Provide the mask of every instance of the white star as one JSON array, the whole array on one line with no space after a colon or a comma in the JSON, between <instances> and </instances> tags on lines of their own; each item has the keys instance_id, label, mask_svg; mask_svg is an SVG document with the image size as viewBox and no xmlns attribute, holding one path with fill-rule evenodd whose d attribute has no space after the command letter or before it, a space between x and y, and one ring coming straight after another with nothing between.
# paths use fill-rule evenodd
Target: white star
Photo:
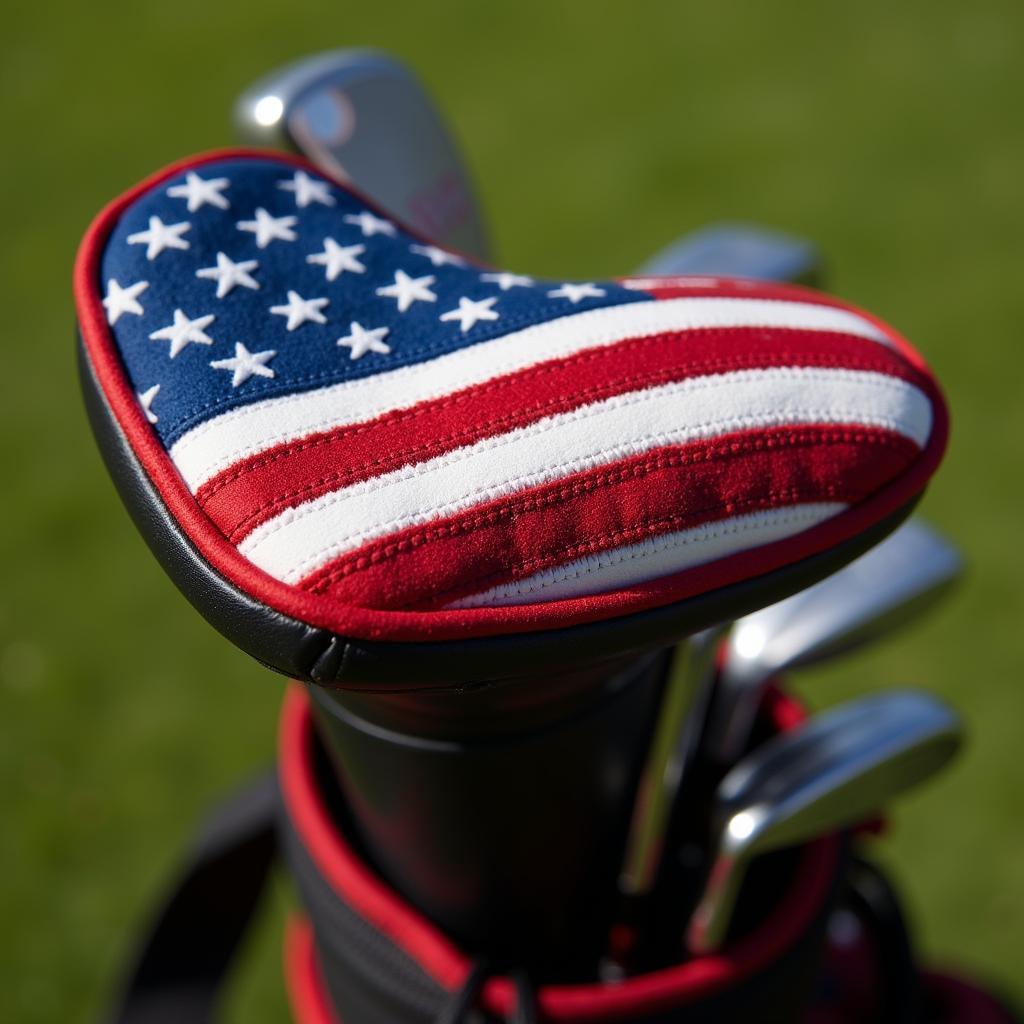
<instances>
[{"instance_id":1,"label":"white star","mask_svg":"<svg viewBox=\"0 0 1024 1024\"><path fill-rule=\"evenodd\" d=\"M466 262L459 257L447 251L432 245L410 245L410 251L423 256L429 259L433 266L440 267L449 264L457 266L463 266Z\"/></svg>"},{"instance_id":2,"label":"white star","mask_svg":"<svg viewBox=\"0 0 1024 1024\"><path fill-rule=\"evenodd\" d=\"M396 270L394 284L376 289L376 295L383 297L391 297L396 299L399 312L405 313L414 302L419 300L432 302L436 301L437 296L428 288L436 281L434 276L426 276L418 278L410 278L403 270Z\"/></svg>"},{"instance_id":3,"label":"white star","mask_svg":"<svg viewBox=\"0 0 1024 1024\"><path fill-rule=\"evenodd\" d=\"M175 249L186 250L190 248L190 243L179 236L190 230L190 222L181 222L170 225L164 224L158 216L150 216L148 230L134 233L128 236L127 240L128 244L147 244L146 256L150 262L166 249Z\"/></svg>"},{"instance_id":4,"label":"white star","mask_svg":"<svg viewBox=\"0 0 1024 1024\"><path fill-rule=\"evenodd\" d=\"M363 273L366 268L356 257L365 252L365 245L340 246L333 238L328 237L324 239L324 252L307 256L307 263L324 265L327 281L333 281L345 271L351 271L357 273Z\"/></svg>"},{"instance_id":5,"label":"white star","mask_svg":"<svg viewBox=\"0 0 1024 1024\"><path fill-rule=\"evenodd\" d=\"M261 207L255 210L255 219L250 221L241 221L237 223L237 228L242 231L253 232L256 236L256 246L261 249L266 248L273 240L295 241L296 235L292 229L297 220L295 216L274 217L265 209Z\"/></svg>"},{"instance_id":6,"label":"white star","mask_svg":"<svg viewBox=\"0 0 1024 1024\"><path fill-rule=\"evenodd\" d=\"M108 279L108 289L107 294L102 303L106 310L109 324L114 326L122 314L129 313L140 316L144 314L144 309L137 300L138 296L148 288L148 281L140 281L125 288L121 287L115 279Z\"/></svg>"},{"instance_id":7,"label":"white star","mask_svg":"<svg viewBox=\"0 0 1024 1024\"><path fill-rule=\"evenodd\" d=\"M233 371L232 387L237 388L254 375L267 378L272 378L276 376L275 371L264 365L276 356L276 350L268 350L252 354L243 343L235 342L235 357L211 361L210 366L215 369Z\"/></svg>"},{"instance_id":8,"label":"white star","mask_svg":"<svg viewBox=\"0 0 1024 1024\"><path fill-rule=\"evenodd\" d=\"M367 209L356 215L348 215L344 217L345 222L358 225L364 237L371 237L379 233L393 237L396 232L395 226L389 221L377 217Z\"/></svg>"},{"instance_id":9,"label":"white star","mask_svg":"<svg viewBox=\"0 0 1024 1024\"><path fill-rule=\"evenodd\" d=\"M369 351L384 354L390 353L391 349L383 340L390 333L388 327L366 330L358 323L353 321L350 325L350 334L337 340L337 345L350 348L350 359L357 359Z\"/></svg>"},{"instance_id":10,"label":"white star","mask_svg":"<svg viewBox=\"0 0 1024 1024\"><path fill-rule=\"evenodd\" d=\"M230 204L226 197L220 193L231 184L228 178L201 179L195 172L187 172L186 183L173 186L166 191L168 195L175 198L187 198L187 209L190 213L198 211L206 202L220 209L228 209Z\"/></svg>"},{"instance_id":11,"label":"white star","mask_svg":"<svg viewBox=\"0 0 1024 1024\"><path fill-rule=\"evenodd\" d=\"M499 319L499 314L491 308L497 300L496 296L475 301L465 297L460 297L458 308L446 312L438 318L442 321L459 321L463 333L468 332L479 320L492 321Z\"/></svg>"},{"instance_id":12,"label":"white star","mask_svg":"<svg viewBox=\"0 0 1024 1024\"><path fill-rule=\"evenodd\" d=\"M602 297L606 294L604 290L596 287L592 282L578 284L566 283L559 288L547 292L548 297L568 299L571 303L576 304L584 298L595 298Z\"/></svg>"},{"instance_id":13,"label":"white star","mask_svg":"<svg viewBox=\"0 0 1024 1024\"><path fill-rule=\"evenodd\" d=\"M327 182L320 179L312 178L302 170L297 170L292 180L278 182L278 188L295 194L296 203L299 208L306 208L312 201L328 206L335 206L335 200L329 191L329 186Z\"/></svg>"},{"instance_id":14,"label":"white star","mask_svg":"<svg viewBox=\"0 0 1024 1024\"><path fill-rule=\"evenodd\" d=\"M158 417L152 412L151 408L153 401L160 391L160 385L156 384L144 392L138 392L137 396L146 417L149 423L154 424L158 423Z\"/></svg>"},{"instance_id":15,"label":"white star","mask_svg":"<svg viewBox=\"0 0 1024 1024\"><path fill-rule=\"evenodd\" d=\"M249 289L258 290L261 285L251 276L251 272L259 267L258 261L252 260L233 262L224 252L217 252L217 266L204 268L196 271L196 277L204 279L217 280L216 298L222 298L229 294L235 286L242 286Z\"/></svg>"},{"instance_id":16,"label":"white star","mask_svg":"<svg viewBox=\"0 0 1024 1024\"><path fill-rule=\"evenodd\" d=\"M287 329L290 333L307 321L324 324L328 321L320 311L330 302L327 298L303 299L296 291L288 290L288 304L269 307L272 314L288 316Z\"/></svg>"},{"instance_id":17,"label":"white star","mask_svg":"<svg viewBox=\"0 0 1024 1024\"><path fill-rule=\"evenodd\" d=\"M204 328L214 321L215 315L202 316L192 320L180 309L175 309L173 324L153 332L148 336L152 340L169 340L171 344L169 354L172 359L191 343L207 345L213 344L213 339L204 333Z\"/></svg>"},{"instance_id":18,"label":"white star","mask_svg":"<svg viewBox=\"0 0 1024 1024\"><path fill-rule=\"evenodd\" d=\"M527 276L507 272L481 273L481 280L485 282L497 284L501 291L506 291L514 287L527 287L533 285L533 279Z\"/></svg>"}]
</instances>

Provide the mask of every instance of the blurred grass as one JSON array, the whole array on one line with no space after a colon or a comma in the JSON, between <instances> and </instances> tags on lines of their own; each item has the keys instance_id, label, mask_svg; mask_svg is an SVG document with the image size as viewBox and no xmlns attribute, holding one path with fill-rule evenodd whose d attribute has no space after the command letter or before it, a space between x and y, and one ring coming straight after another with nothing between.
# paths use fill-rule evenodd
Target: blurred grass
<instances>
[{"instance_id":1,"label":"blurred grass","mask_svg":"<svg viewBox=\"0 0 1024 1024\"><path fill-rule=\"evenodd\" d=\"M901 807L883 851L909 896L924 947L933 958L975 968L1024 998L1018 962L1024 941L1024 831L1021 798L1022 648L1022 427L1020 331L1022 316L1024 9L1018 2L805 4L652 4L440 2L429 6L251 2L237 7L183 0L176 3L19 4L6 9L0 51L5 148L0 163L0 301L5 335L0 370L0 469L6 484L0 554L6 584L0 594L0 806L5 824L0 845L0 981L10 1021L93 1020L130 934L172 866L193 819L218 793L271 757L280 684L235 653L181 599L133 532L97 457L81 410L73 370L69 273L76 242L97 207L147 173L184 154L228 143L230 102L250 80L288 59L327 47L375 44L409 61L432 87L468 147L504 262L516 269L584 277L625 271L681 232L713 219L753 220L814 237L830 257L833 289L895 323L926 352L949 389L954 421L953 448L922 510L966 548L973 569L968 585L939 615L897 642L804 680L803 690L820 703L892 682L925 684L955 701L968 716L974 741L954 772ZM229 1019L257 1024L285 1019L277 946L285 895L277 892L229 1000Z\"/></svg>"}]
</instances>

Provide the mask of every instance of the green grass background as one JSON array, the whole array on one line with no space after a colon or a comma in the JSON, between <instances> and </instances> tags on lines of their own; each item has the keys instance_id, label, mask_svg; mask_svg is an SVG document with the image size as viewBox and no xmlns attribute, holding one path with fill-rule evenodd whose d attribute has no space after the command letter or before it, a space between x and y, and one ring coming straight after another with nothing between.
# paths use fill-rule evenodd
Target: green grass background
<instances>
[{"instance_id":1,"label":"green grass background","mask_svg":"<svg viewBox=\"0 0 1024 1024\"><path fill-rule=\"evenodd\" d=\"M902 638L800 682L817 704L894 683L925 684L956 702L968 719L973 742L953 772L902 805L882 852L906 891L923 947L933 960L970 967L1024 997L1019 967L1024 940L1024 768L1022 482L1021 324L1024 320L1023 6L1018 2L699 3L284 3L19 3L6 7L0 41L0 324L0 518L0 923L0 1018L22 1022L94 1020L131 933L173 865L192 822L217 794L271 757L281 684L229 647L186 605L137 537L106 478L81 409L73 367L70 268L77 240L98 206L167 161L230 141L229 109L236 92L267 69L307 52L343 45L380 45L410 62L432 86L469 151L503 261L527 272L588 277L625 271L679 233L717 218L752 220L812 236L828 254L833 289L899 325L928 355L949 390L954 424L952 450L922 509L967 550L970 581L940 612ZM228 1019L256 1024L286 1019L277 945L288 890L280 883L229 995Z\"/></svg>"}]
</instances>

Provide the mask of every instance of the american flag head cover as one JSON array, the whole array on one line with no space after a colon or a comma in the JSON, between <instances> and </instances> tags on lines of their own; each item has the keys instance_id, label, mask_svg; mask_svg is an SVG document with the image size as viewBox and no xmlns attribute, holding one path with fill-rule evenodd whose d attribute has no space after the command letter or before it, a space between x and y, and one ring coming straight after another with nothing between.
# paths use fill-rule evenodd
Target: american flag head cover
<instances>
[{"instance_id":1,"label":"american flag head cover","mask_svg":"<svg viewBox=\"0 0 1024 1024\"><path fill-rule=\"evenodd\" d=\"M940 459L947 433L944 400L922 359L894 330L851 306L806 289L719 278L557 280L483 267L412 234L351 190L291 157L237 150L196 158L166 169L110 205L94 222L79 253L75 294L85 355L102 399L173 523L210 568L257 603L307 624L370 640L422 641L538 631L604 620L676 602L797 562L861 533L917 497Z\"/></svg>"}]
</instances>

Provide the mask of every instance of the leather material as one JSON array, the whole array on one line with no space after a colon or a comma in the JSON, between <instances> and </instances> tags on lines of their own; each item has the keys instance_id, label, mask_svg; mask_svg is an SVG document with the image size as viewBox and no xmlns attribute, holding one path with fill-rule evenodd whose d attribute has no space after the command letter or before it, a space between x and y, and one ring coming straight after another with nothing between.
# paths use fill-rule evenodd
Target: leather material
<instances>
[{"instance_id":1,"label":"leather material","mask_svg":"<svg viewBox=\"0 0 1024 1024\"><path fill-rule=\"evenodd\" d=\"M217 630L263 664L290 677L310 679L313 667L337 638L272 610L230 583L205 561L166 507L124 435L105 400L80 340L78 347L79 374L87 413L101 454L131 518L158 561L185 596Z\"/></svg>"}]
</instances>

